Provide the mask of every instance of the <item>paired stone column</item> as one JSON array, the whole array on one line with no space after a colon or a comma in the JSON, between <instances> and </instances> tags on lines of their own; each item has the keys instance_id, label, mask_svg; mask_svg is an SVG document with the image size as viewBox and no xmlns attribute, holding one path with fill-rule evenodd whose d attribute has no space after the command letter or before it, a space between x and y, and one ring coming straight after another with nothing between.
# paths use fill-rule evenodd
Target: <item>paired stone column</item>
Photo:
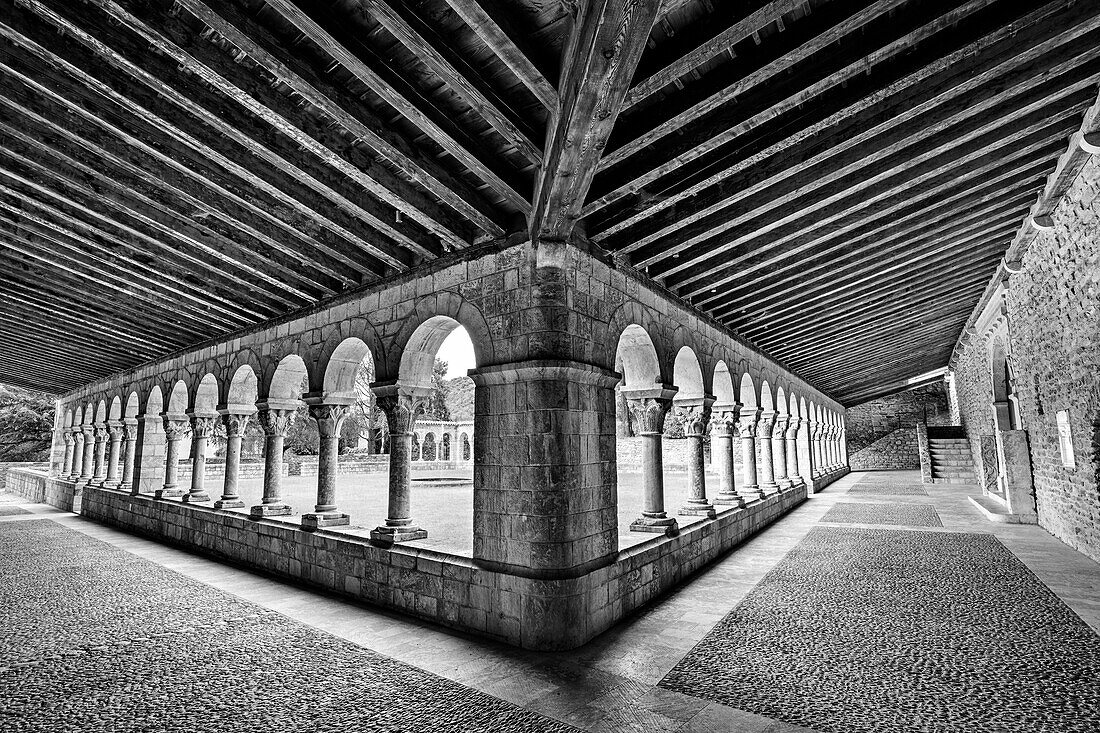
<instances>
[{"instance_id":1,"label":"paired stone column","mask_svg":"<svg viewBox=\"0 0 1100 733\"><path fill-rule=\"evenodd\" d=\"M122 430L123 426L121 421L111 420L106 423L109 436L109 444L105 479L102 486L113 488L118 487L119 483L118 475L120 458L120 452L123 436Z\"/></svg>"},{"instance_id":2,"label":"paired stone column","mask_svg":"<svg viewBox=\"0 0 1100 733\"><path fill-rule=\"evenodd\" d=\"M301 521L303 529L312 530L322 527L349 525L350 516L337 511L336 496L339 464L338 459L338 450L341 427L351 411L351 403L332 403L330 398L330 403L318 402L308 399L310 416L316 421L319 433L317 502L313 513L304 514Z\"/></svg>"},{"instance_id":3,"label":"paired stone column","mask_svg":"<svg viewBox=\"0 0 1100 733\"><path fill-rule=\"evenodd\" d=\"M164 413L163 418L164 430L166 443L165 464L165 479L162 487L156 490L154 496L158 499L182 496L185 492L178 487L179 442L187 436L190 430L189 422L186 415L180 414Z\"/></svg>"},{"instance_id":4,"label":"paired stone column","mask_svg":"<svg viewBox=\"0 0 1100 733\"><path fill-rule=\"evenodd\" d=\"M138 426L137 418L126 417L121 421L122 425L123 452L122 461L122 477L118 487L121 490L131 490L133 482Z\"/></svg>"},{"instance_id":5,"label":"paired stone column","mask_svg":"<svg viewBox=\"0 0 1100 733\"><path fill-rule=\"evenodd\" d=\"M106 423L96 423L94 426L94 460L92 476L89 483L93 485L101 486L106 478L106 457L110 436Z\"/></svg>"},{"instance_id":6,"label":"paired stone column","mask_svg":"<svg viewBox=\"0 0 1100 733\"><path fill-rule=\"evenodd\" d=\"M622 389L635 425L636 435L641 441L641 465L643 489L643 503L641 515L630 524L630 531L658 533L674 535L679 531L675 518L668 517L664 504L662 436L666 417L671 406L675 390L661 387L646 389Z\"/></svg>"},{"instance_id":7,"label":"paired stone column","mask_svg":"<svg viewBox=\"0 0 1100 733\"><path fill-rule=\"evenodd\" d=\"M75 438L73 432L70 428L62 429L62 437L65 447L61 469L59 474L59 478L64 479L69 479L72 475L73 471Z\"/></svg>"},{"instance_id":8,"label":"paired stone column","mask_svg":"<svg viewBox=\"0 0 1100 733\"><path fill-rule=\"evenodd\" d=\"M217 418L215 414L189 413L192 437L191 456L191 463L192 467L190 491L182 498L185 503L194 503L207 502L211 500L205 489L205 459L208 440L214 434Z\"/></svg>"},{"instance_id":9,"label":"paired stone column","mask_svg":"<svg viewBox=\"0 0 1100 733\"><path fill-rule=\"evenodd\" d=\"M387 516L384 524L371 532L371 540L386 544L427 538L427 532L414 524L411 514L411 486L410 465L414 427L416 418L428 393L427 388L406 386L393 383L372 388L377 398L377 406L386 414L390 437L389 485Z\"/></svg>"},{"instance_id":10,"label":"paired stone column","mask_svg":"<svg viewBox=\"0 0 1100 733\"><path fill-rule=\"evenodd\" d=\"M822 454L822 431L823 427L820 422L810 420L810 433L812 453L812 470L814 479L822 477L825 473Z\"/></svg>"},{"instance_id":11,"label":"paired stone column","mask_svg":"<svg viewBox=\"0 0 1100 733\"><path fill-rule=\"evenodd\" d=\"M225 457L223 490L221 498L214 503L214 507L220 509L243 508L245 504L241 500L238 492L239 472L242 439L252 413L231 411L229 407L218 409L226 431L227 440Z\"/></svg>"},{"instance_id":12,"label":"paired stone column","mask_svg":"<svg viewBox=\"0 0 1100 733\"><path fill-rule=\"evenodd\" d=\"M93 479L95 447L95 428L90 424L86 424L82 426L82 439L81 443L82 447L81 468L76 481L83 483L87 483Z\"/></svg>"},{"instance_id":13,"label":"paired stone column","mask_svg":"<svg viewBox=\"0 0 1100 733\"><path fill-rule=\"evenodd\" d=\"M712 409L712 417L710 422L711 434L712 457L718 476L718 491L714 499L714 505L741 507L745 505L744 499L738 494L735 484L733 450L740 449L737 441L736 424L740 408L737 403L715 405Z\"/></svg>"},{"instance_id":14,"label":"paired stone column","mask_svg":"<svg viewBox=\"0 0 1100 733\"><path fill-rule=\"evenodd\" d=\"M759 451L758 478L760 491L766 495L778 493L779 488L775 480L774 472L772 446L772 437L777 413L772 410L762 410L758 419L757 428Z\"/></svg>"},{"instance_id":15,"label":"paired stone column","mask_svg":"<svg viewBox=\"0 0 1100 733\"><path fill-rule=\"evenodd\" d=\"M774 479L780 490L789 490L792 486L792 482L788 475L787 458L785 444L785 432L790 418L786 415L776 415L770 441L770 448L773 459Z\"/></svg>"},{"instance_id":16,"label":"paired stone column","mask_svg":"<svg viewBox=\"0 0 1100 733\"><path fill-rule=\"evenodd\" d=\"M799 469L798 450L797 440L801 419L791 415L784 432L787 475L792 486L798 486L805 483Z\"/></svg>"},{"instance_id":17,"label":"paired stone column","mask_svg":"<svg viewBox=\"0 0 1100 733\"><path fill-rule=\"evenodd\" d=\"M741 442L742 458L743 482L739 493L746 503L762 499L764 495L758 482L756 459L756 447L757 421L760 410L756 408L742 408L737 426Z\"/></svg>"},{"instance_id":18,"label":"paired stone column","mask_svg":"<svg viewBox=\"0 0 1100 733\"><path fill-rule=\"evenodd\" d=\"M711 415L711 409L714 399L710 397L705 397L673 402L678 415L683 415L685 436L688 443L688 463L689 495L679 513L686 516L704 516L713 519L716 515L714 507L707 499L704 457L704 443L705 431Z\"/></svg>"},{"instance_id":19,"label":"paired stone column","mask_svg":"<svg viewBox=\"0 0 1100 733\"><path fill-rule=\"evenodd\" d=\"M249 514L255 518L286 515L291 514L291 507L282 501L281 486L285 437L294 421L298 402L270 402L258 403L258 418L265 435L265 468L262 500L260 505L252 506Z\"/></svg>"}]
</instances>

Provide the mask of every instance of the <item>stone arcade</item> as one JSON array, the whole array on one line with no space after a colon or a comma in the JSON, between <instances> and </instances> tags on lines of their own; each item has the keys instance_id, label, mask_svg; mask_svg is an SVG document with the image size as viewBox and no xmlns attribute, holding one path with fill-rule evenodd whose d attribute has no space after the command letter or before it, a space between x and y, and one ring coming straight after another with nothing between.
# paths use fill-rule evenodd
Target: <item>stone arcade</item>
<instances>
[{"instance_id":1,"label":"stone arcade","mask_svg":"<svg viewBox=\"0 0 1100 733\"><path fill-rule=\"evenodd\" d=\"M203 729L615 730L1098 730L1100 722L1100 609L1100 52L1100 2L1075 0L236 0L0 0L0 415L15 387L56 397L52 442L41 463L0 463L0 600L5 615L0 716L50 731L57 702L88 731ZM447 415L438 352L466 333L476 363L460 386L473 408Z\"/></svg>"}]
</instances>

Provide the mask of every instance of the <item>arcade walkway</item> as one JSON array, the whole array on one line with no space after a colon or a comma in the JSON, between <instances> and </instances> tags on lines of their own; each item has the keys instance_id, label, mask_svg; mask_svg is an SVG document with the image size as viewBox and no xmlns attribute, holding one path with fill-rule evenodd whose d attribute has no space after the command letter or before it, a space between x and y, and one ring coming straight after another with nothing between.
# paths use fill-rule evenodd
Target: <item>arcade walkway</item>
<instances>
[{"instance_id":1,"label":"arcade walkway","mask_svg":"<svg viewBox=\"0 0 1100 733\"><path fill-rule=\"evenodd\" d=\"M1100 567L1034 526L990 525L968 505L965 487L922 486L914 473L855 473L838 481L676 592L577 651L537 654L488 643L296 588L113 530L42 505L18 505L10 494L0 502L0 619L6 631L0 644L0 728L16 731L258 730L741 731L1093 731L1100 722Z\"/></svg>"}]
</instances>

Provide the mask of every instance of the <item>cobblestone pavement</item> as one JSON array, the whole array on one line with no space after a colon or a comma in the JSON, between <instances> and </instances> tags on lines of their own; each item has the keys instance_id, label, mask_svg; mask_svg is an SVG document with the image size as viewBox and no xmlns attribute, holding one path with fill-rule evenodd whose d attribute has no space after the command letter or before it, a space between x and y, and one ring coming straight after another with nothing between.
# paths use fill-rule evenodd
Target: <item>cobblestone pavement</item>
<instances>
[{"instance_id":1,"label":"cobblestone pavement","mask_svg":"<svg viewBox=\"0 0 1100 733\"><path fill-rule=\"evenodd\" d=\"M822 731L964 731L971 733L1014 731L1094 732L1100 729L1100 638L993 536L984 534L827 527L816 527L660 682L660 686Z\"/></svg>"},{"instance_id":2,"label":"cobblestone pavement","mask_svg":"<svg viewBox=\"0 0 1100 733\"><path fill-rule=\"evenodd\" d=\"M933 505L929 504L894 504L852 503L844 502L835 504L824 516L821 522L890 525L942 527L942 523Z\"/></svg>"},{"instance_id":3,"label":"cobblestone pavement","mask_svg":"<svg viewBox=\"0 0 1100 733\"><path fill-rule=\"evenodd\" d=\"M570 731L571 727L371 651L252 604L47 520L0 524L0 621L6 629L0 645L0 731L160 732L247 731Z\"/></svg>"},{"instance_id":4,"label":"cobblestone pavement","mask_svg":"<svg viewBox=\"0 0 1100 733\"><path fill-rule=\"evenodd\" d=\"M854 495L910 496L928 496L927 491L918 484L890 483L866 483L861 481L850 488L848 493Z\"/></svg>"}]
</instances>

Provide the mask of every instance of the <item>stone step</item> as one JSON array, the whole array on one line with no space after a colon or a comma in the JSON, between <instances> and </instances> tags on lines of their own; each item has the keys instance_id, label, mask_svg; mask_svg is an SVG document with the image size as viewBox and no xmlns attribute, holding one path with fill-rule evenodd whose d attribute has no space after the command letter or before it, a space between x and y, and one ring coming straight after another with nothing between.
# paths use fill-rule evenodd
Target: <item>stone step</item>
<instances>
[{"instance_id":1,"label":"stone step","mask_svg":"<svg viewBox=\"0 0 1100 733\"><path fill-rule=\"evenodd\" d=\"M949 471L933 471L933 478L948 478L973 480L976 478L973 472Z\"/></svg>"},{"instance_id":2,"label":"stone step","mask_svg":"<svg viewBox=\"0 0 1100 733\"><path fill-rule=\"evenodd\" d=\"M933 457L956 457L971 456L970 451L954 450L932 449L930 452Z\"/></svg>"},{"instance_id":3,"label":"stone step","mask_svg":"<svg viewBox=\"0 0 1100 733\"><path fill-rule=\"evenodd\" d=\"M977 483L973 480L966 480L958 478L947 478L933 477L931 480L933 484L971 485Z\"/></svg>"},{"instance_id":4,"label":"stone step","mask_svg":"<svg viewBox=\"0 0 1100 733\"><path fill-rule=\"evenodd\" d=\"M947 440L943 439L929 440L929 446L933 448L940 447L962 447L969 448L970 444L968 440L962 439L957 440L953 439Z\"/></svg>"}]
</instances>

